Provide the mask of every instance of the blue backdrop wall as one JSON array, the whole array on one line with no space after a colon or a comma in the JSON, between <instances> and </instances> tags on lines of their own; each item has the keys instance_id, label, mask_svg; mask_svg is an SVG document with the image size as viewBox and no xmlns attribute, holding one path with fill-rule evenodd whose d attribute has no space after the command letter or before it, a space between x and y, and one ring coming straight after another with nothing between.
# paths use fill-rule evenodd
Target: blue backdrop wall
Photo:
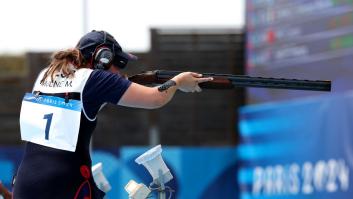
<instances>
[{"instance_id":1,"label":"blue backdrop wall","mask_svg":"<svg viewBox=\"0 0 353 199\"><path fill-rule=\"evenodd\" d=\"M271 103L244 107L241 111L241 120L240 125L242 142L238 149L240 167L238 178L241 191L241 199L259 198L263 199L272 198L306 198L329 199L335 198L344 199L352 198L353 194L352 182L353 154L353 92L336 95L329 95L279 103Z\"/></svg>"}]
</instances>

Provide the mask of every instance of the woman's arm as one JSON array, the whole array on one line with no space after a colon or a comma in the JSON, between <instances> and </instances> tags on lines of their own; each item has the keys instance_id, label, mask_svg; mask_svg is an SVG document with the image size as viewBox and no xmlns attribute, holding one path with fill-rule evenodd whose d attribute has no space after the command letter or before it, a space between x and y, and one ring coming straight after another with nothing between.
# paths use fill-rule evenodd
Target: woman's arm
<instances>
[{"instance_id":1,"label":"woman's arm","mask_svg":"<svg viewBox=\"0 0 353 199\"><path fill-rule=\"evenodd\" d=\"M198 84L204 82L213 80L210 78L202 78L201 74L190 72L184 72L172 78L171 80L160 86L154 87L148 87L134 83L132 83L121 98L118 104L124 106L140 108L153 109L161 107L168 103L172 98L178 89L184 92L200 92L201 90Z\"/></svg>"}]
</instances>

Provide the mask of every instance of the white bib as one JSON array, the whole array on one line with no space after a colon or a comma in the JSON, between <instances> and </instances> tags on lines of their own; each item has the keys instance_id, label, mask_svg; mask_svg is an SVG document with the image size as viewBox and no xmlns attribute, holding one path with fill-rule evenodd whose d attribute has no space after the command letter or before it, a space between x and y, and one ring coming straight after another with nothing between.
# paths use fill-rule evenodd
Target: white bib
<instances>
[{"instance_id":1,"label":"white bib","mask_svg":"<svg viewBox=\"0 0 353 199\"><path fill-rule=\"evenodd\" d=\"M76 149L80 125L81 113L82 107L83 109L82 101L70 99L69 102L65 102L65 99L60 97L41 95L37 96L31 93L26 93L23 99L21 109L20 120L21 138L23 140L49 147L74 152ZM44 72L40 73L33 90L45 93L54 93L77 92L81 93L92 70L86 69L81 69L76 72L74 78L63 78L59 76L52 82L48 81L41 84L40 81Z\"/></svg>"}]
</instances>

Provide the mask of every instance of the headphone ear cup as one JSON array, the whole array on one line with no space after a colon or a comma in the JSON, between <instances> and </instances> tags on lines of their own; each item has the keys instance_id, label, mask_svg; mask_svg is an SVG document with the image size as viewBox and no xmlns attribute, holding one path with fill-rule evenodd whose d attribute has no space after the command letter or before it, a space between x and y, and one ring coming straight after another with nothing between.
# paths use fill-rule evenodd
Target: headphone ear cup
<instances>
[{"instance_id":1,"label":"headphone ear cup","mask_svg":"<svg viewBox=\"0 0 353 199\"><path fill-rule=\"evenodd\" d=\"M94 58L94 67L95 69L108 70L111 65L113 59L113 55L112 51L108 48L100 48L97 52L95 57Z\"/></svg>"}]
</instances>

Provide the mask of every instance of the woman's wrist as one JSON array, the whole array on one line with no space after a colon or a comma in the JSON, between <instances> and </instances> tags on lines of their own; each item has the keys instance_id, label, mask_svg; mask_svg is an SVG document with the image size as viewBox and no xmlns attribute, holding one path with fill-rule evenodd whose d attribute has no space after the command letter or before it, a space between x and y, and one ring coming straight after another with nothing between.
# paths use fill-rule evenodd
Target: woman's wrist
<instances>
[{"instance_id":1,"label":"woman's wrist","mask_svg":"<svg viewBox=\"0 0 353 199\"><path fill-rule=\"evenodd\" d=\"M180 79L178 76L176 76L171 79L171 80L175 82L175 86L178 90L179 89L181 80Z\"/></svg>"},{"instance_id":2,"label":"woman's wrist","mask_svg":"<svg viewBox=\"0 0 353 199\"><path fill-rule=\"evenodd\" d=\"M158 91L161 92L167 91L169 88L174 87L176 86L176 82L173 80L171 79L167 81L158 87Z\"/></svg>"}]
</instances>

